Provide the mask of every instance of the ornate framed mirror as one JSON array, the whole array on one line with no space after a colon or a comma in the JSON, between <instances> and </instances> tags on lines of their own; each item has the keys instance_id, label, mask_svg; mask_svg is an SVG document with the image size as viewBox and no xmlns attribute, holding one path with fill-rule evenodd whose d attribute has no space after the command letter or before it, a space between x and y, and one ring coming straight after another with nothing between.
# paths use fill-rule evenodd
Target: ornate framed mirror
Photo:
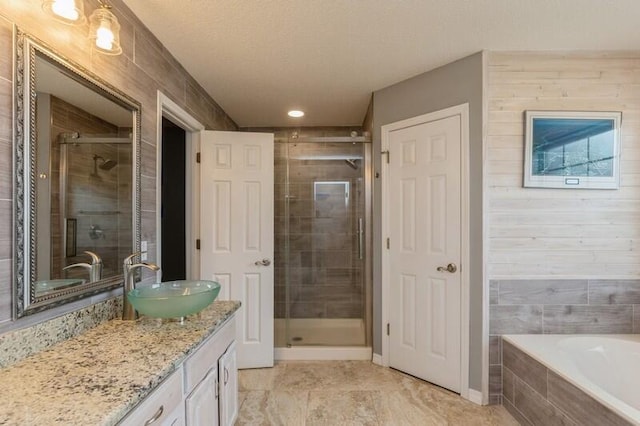
<instances>
[{"instance_id":1,"label":"ornate framed mirror","mask_svg":"<svg viewBox=\"0 0 640 426\"><path fill-rule=\"evenodd\" d=\"M16 33L15 60L16 67L14 161L14 260L15 264L14 317L20 317L112 289L122 284L121 262L128 254L140 251L140 148L141 104L98 76L58 54L45 44L18 29Z\"/></svg>"}]
</instances>

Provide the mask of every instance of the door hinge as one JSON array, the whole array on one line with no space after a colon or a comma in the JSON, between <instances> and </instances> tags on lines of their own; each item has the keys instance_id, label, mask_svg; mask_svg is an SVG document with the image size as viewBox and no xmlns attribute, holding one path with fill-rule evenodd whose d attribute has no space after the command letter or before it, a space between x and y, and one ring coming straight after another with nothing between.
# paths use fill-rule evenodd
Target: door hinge
<instances>
[{"instance_id":1,"label":"door hinge","mask_svg":"<svg viewBox=\"0 0 640 426\"><path fill-rule=\"evenodd\" d=\"M387 330L387 336L391 335L390 334L390 323L387 323L387 328L386 326Z\"/></svg>"},{"instance_id":2,"label":"door hinge","mask_svg":"<svg viewBox=\"0 0 640 426\"><path fill-rule=\"evenodd\" d=\"M386 241L386 248L389 249L390 249L390 238L387 238Z\"/></svg>"},{"instance_id":3,"label":"door hinge","mask_svg":"<svg viewBox=\"0 0 640 426\"><path fill-rule=\"evenodd\" d=\"M389 164L390 162L390 151L388 150L384 151L381 152L382 155L386 155L386 163Z\"/></svg>"},{"instance_id":4,"label":"door hinge","mask_svg":"<svg viewBox=\"0 0 640 426\"><path fill-rule=\"evenodd\" d=\"M199 250L200 250L201 246L201 241L200 239L196 239L196 249Z\"/></svg>"},{"instance_id":5,"label":"door hinge","mask_svg":"<svg viewBox=\"0 0 640 426\"><path fill-rule=\"evenodd\" d=\"M201 163L201 154L202 153L198 152L196 154L196 163Z\"/></svg>"}]
</instances>

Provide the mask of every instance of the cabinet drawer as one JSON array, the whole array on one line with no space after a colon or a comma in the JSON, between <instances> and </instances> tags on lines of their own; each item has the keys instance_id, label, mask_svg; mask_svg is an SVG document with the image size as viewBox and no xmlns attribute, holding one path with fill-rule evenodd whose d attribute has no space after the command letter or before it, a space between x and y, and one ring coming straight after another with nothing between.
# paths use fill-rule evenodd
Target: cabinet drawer
<instances>
[{"instance_id":1,"label":"cabinet drawer","mask_svg":"<svg viewBox=\"0 0 640 426\"><path fill-rule=\"evenodd\" d=\"M218 358L223 354L235 338L236 329L235 328L235 319L233 316L223 327L207 339L185 363L185 394L189 394L193 389L205 376L210 369L217 365Z\"/></svg>"},{"instance_id":2,"label":"cabinet drawer","mask_svg":"<svg viewBox=\"0 0 640 426\"><path fill-rule=\"evenodd\" d=\"M121 421L120 425L128 426L157 425L163 425L166 420L172 415L174 411L182 402L183 393L182 388L183 377L182 368L179 368L149 395L137 406Z\"/></svg>"}]
</instances>

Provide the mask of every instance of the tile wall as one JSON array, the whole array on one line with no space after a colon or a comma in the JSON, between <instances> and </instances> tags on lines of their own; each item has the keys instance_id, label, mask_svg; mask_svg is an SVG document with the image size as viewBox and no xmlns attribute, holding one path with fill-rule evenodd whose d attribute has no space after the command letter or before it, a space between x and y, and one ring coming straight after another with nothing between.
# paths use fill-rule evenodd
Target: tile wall
<instances>
[{"instance_id":1,"label":"tile wall","mask_svg":"<svg viewBox=\"0 0 640 426\"><path fill-rule=\"evenodd\" d=\"M500 403L500 396L503 392L502 363L501 354L503 350L500 336L506 334L618 334L640 333L640 280L589 280L585 279L565 280L495 280L490 282L490 351L489 362L490 402Z\"/></svg>"},{"instance_id":2,"label":"tile wall","mask_svg":"<svg viewBox=\"0 0 640 426\"><path fill-rule=\"evenodd\" d=\"M162 92L204 125L209 130L237 130L236 124L184 69L126 6L122 0L113 0L109 2L122 27L120 36L123 52L120 56L108 56L93 52L88 39L86 26L74 27L55 22L42 12L42 0L0 0L0 332L47 319L52 315L46 312L15 322L11 320L13 283L12 237L13 231L13 167L13 35L15 26L43 41L64 56L94 73L141 103L142 107L142 170L141 175L142 239L148 241L149 260L154 262L156 249L156 208L157 108L158 90ZM85 10L89 13L97 7L97 3L85 0ZM78 309L78 304L74 303L72 309Z\"/></svg>"},{"instance_id":3,"label":"tile wall","mask_svg":"<svg viewBox=\"0 0 640 426\"><path fill-rule=\"evenodd\" d=\"M363 157L362 144L319 142L306 142L296 143L292 132L297 132L298 138L335 136L346 137L355 129L361 136L362 128L341 128L259 129L275 133L275 318L286 318L286 296L285 273L289 269L289 310L291 318L365 318L365 290L363 282L364 261L358 258L357 222L359 217L364 217L364 187L363 160L356 160L357 170L344 163L344 157ZM288 259L285 252L286 218L286 182L289 175L289 211L290 253ZM348 183L348 198L345 199L345 182ZM339 159L327 159L333 156Z\"/></svg>"},{"instance_id":4,"label":"tile wall","mask_svg":"<svg viewBox=\"0 0 640 426\"><path fill-rule=\"evenodd\" d=\"M362 168L354 169L347 165L344 160L301 160L297 158L338 156L345 155L362 156L362 146L340 143L289 143L289 210L290 248L288 260L284 251L285 228L279 225L276 229L276 262L278 273L278 288L276 292L276 307L277 317L284 317L284 284L283 275L288 264L290 276L290 318L363 318L364 306L363 269L364 261L358 258L357 224L359 216L364 218L364 187ZM286 220L285 205L285 173L276 173L276 192L275 221L280 225ZM285 150L285 143L276 143L276 164L286 161L282 154Z\"/></svg>"}]
</instances>

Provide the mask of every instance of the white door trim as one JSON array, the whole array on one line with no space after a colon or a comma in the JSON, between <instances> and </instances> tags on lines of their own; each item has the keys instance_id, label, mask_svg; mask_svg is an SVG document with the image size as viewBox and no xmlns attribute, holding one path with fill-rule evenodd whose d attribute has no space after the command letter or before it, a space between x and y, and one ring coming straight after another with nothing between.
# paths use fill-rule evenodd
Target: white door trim
<instances>
[{"instance_id":1,"label":"white door trim","mask_svg":"<svg viewBox=\"0 0 640 426\"><path fill-rule=\"evenodd\" d=\"M161 249L162 236L161 231L161 215L162 189L160 180L162 169L162 118L165 117L186 131L186 148L187 152L185 213L186 227L186 265L187 279L199 279L199 266L200 258L195 249L195 241L199 236L200 223L199 218L199 168L195 161L195 157L200 148L200 132L206 127L185 110L160 91L157 91L157 123L156 180L156 262L162 266Z\"/></svg>"},{"instance_id":2,"label":"white door trim","mask_svg":"<svg viewBox=\"0 0 640 426\"><path fill-rule=\"evenodd\" d=\"M461 340L460 344L461 350L460 364L461 380L461 396L466 399L470 399L469 388L469 313L470 308L469 293L469 249L470 243L469 224L469 104L460 105L381 126L381 147L383 152L389 150L389 136L392 131L449 117L459 115L461 124L461 266L460 270L461 278ZM389 337L386 332L386 325L389 321L389 308L390 278L389 251L384 248L385 244L382 245L382 362L384 366L389 366ZM385 240L389 234L389 166L383 158L382 165L382 235Z\"/></svg>"}]
</instances>

